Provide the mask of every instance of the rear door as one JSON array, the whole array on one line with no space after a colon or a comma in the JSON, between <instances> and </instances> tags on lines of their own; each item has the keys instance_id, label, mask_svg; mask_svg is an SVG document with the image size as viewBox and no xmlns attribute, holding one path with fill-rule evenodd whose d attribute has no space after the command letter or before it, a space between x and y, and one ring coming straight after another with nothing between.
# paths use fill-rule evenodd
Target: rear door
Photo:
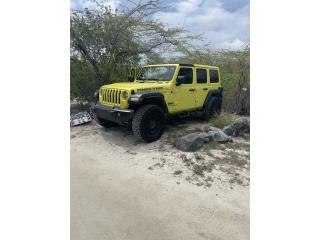
<instances>
[{"instance_id":1,"label":"rear door","mask_svg":"<svg viewBox=\"0 0 320 240\"><path fill-rule=\"evenodd\" d=\"M209 90L208 83L208 73L207 69L203 68L196 68L196 85L195 90L196 88L195 97L195 107L199 108L203 107L203 104L207 95Z\"/></svg>"},{"instance_id":2,"label":"rear door","mask_svg":"<svg viewBox=\"0 0 320 240\"><path fill-rule=\"evenodd\" d=\"M191 67L181 67L179 70L178 76L176 77L183 76L184 76L185 81L178 86L174 85L174 110L175 112L179 112L194 109L195 107L195 92L194 73L194 69Z\"/></svg>"}]
</instances>

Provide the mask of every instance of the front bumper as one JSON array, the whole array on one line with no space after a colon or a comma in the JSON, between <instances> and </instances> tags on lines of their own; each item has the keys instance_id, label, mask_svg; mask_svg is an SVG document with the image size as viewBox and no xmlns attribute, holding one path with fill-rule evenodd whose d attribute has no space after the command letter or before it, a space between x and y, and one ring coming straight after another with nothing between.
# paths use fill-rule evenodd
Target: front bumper
<instances>
[{"instance_id":1,"label":"front bumper","mask_svg":"<svg viewBox=\"0 0 320 240\"><path fill-rule=\"evenodd\" d=\"M120 123L124 123L129 121L133 118L134 114L134 110L128 109L120 109L113 107L104 106L99 104L93 105L91 109L93 113L95 119L97 119L97 117L108 120L113 122Z\"/></svg>"}]
</instances>

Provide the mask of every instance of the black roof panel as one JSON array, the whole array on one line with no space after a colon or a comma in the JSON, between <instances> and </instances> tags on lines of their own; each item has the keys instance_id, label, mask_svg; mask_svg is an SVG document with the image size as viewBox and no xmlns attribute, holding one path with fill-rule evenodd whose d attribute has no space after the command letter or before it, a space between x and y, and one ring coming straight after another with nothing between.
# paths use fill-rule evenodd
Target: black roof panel
<instances>
[{"instance_id":1,"label":"black roof panel","mask_svg":"<svg viewBox=\"0 0 320 240\"><path fill-rule=\"evenodd\" d=\"M189 64L181 63L178 65L183 66L194 66L194 64Z\"/></svg>"}]
</instances>

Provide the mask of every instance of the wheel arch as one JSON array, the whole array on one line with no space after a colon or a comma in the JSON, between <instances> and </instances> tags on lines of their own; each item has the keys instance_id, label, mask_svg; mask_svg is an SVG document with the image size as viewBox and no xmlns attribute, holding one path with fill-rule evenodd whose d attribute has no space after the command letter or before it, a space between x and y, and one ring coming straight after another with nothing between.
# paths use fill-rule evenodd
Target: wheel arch
<instances>
[{"instance_id":1,"label":"wheel arch","mask_svg":"<svg viewBox=\"0 0 320 240\"><path fill-rule=\"evenodd\" d=\"M143 93L139 94L139 97L141 100L137 102L131 101L129 99L129 108L135 110L136 110L143 106L151 104L154 105L156 105L162 108L165 113L168 113L168 110L167 105L165 101L164 96L162 93L154 92L149 93L149 92L147 93Z\"/></svg>"},{"instance_id":2,"label":"wheel arch","mask_svg":"<svg viewBox=\"0 0 320 240\"><path fill-rule=\"evenodd\" d=\"M221 86L220 88L211 90L209 91L205 100L204 103L203 107L205 107L209 104L210 100L214 97L216 97L220 98L220 101L222 101L222 95L223 89Z\"/></svg>"}]
</instances>

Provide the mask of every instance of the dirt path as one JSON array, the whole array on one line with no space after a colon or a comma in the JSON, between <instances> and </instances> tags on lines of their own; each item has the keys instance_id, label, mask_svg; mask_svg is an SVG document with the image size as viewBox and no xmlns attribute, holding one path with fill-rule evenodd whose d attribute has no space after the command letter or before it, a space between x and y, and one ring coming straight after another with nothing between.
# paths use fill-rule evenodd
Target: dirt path
<instances>
[{"instance_id":1,"label":"dirt path","mask_svg":"<svg viewBox=\"0 0 320 240\"><path fill-rule=\"evenodd\" d=\"M190 153L183 153L173 148L170 143L175 136L168 134L178 130L185 133L193 128L205 127L205 124L194 124L190 122L174 127L168 126L169 130L159 141L148 144L137 142L130 132L120 128L104 129L94 123L76 127L71 129L71 240L78 240L158 240L188 240L204 239L217 240L224 239L228 240L249 239L249 178L248 153L244 150L232 149L233 153L227 156L222 154L232 150L228 149L210 151L208 147L198 154ZM195 165L207 166L204 162L210 163L210 159L215 159L209 170L205 168L199 172L195 171ZM247 164L233 164L230 157L236 157L239 162L243 161ZM234 146L238 147L242 140L238 139Z\"/></svg>"}]
</instances>

